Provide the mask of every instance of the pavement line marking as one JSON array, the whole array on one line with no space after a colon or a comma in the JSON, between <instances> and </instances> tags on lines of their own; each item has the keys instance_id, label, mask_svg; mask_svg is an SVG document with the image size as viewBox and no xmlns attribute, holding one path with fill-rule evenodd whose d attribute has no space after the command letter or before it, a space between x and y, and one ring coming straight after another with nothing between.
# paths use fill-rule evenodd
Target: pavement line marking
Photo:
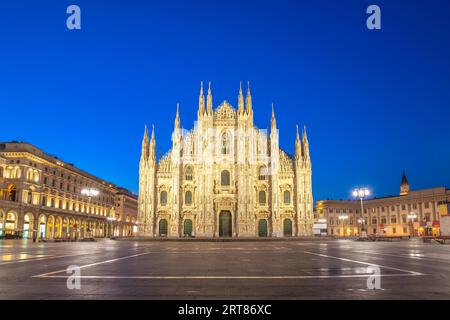
<instances>
[{"instance_id":1,"label":"pavement line marking","mask_svg":"<svg viewBox=\"0 0 450 320\"><path fill-rule=\"evenodd\" d=\"M402 269L387 266L376 264L361 261L344 258L326 255L312 252L304 251L304 253L318 256L346 261L361 264L372 266L380 267L382 268L394 270L404 272L415 275L426 275L424 274L419 272Z\"/></svg>"},{"instance_id":2,"label":"pavement line marking","mask_svg":"<svg viewBox=\"0 0 450 320\"><path fill-rule=\"evenodd\" d=\"M145 253L141 253L123 257L107 260L80 266L78 267L81 269L85 268L102 264L109 263L122 260L131 258L143 255L149 254L152 252L143 252ZM59 273L66 272L67 269L62 269L55 271L37 275L31 277L43 277L56 274Z\"/></svg>"},{"instance_id":3,"label":"pavement line marking","mask_svg":"<svg viewBox=\"0 0 450 320\"><path fill-rule=\"evenodd\" d=\"M174 280L178 280L182 279L187 280L218 280L222 279L226 280L235 279L245 279L249 280L256 279L310 279L333 278L366 278L370 276L379 277L391 277L414 276L419 276L424 274L400 273L402 274L392 274L378 275L368 274L346 275L328 275L306 276L259 276L229 276L225 275L221 276L77 276L79 277L73 276L71 277L82 279L151 279ZM68 278L70 275L47 275L43 275L35 276L33 277L48 278Z\"/></svg>"}]
</instances>

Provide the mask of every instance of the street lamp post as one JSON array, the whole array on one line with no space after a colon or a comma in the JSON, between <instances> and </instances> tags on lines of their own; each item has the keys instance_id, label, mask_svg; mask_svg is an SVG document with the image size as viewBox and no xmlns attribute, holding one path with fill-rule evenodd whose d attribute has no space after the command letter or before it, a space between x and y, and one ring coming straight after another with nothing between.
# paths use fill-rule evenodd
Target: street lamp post
<instances>
[{"instance_id":1,"label":"street lamp post","mask_svg":"<svg viewBox=\"0 0 450 320\"><path fill-rule=\"evenodd\" d=\"M345 222L348 218L348 216L346 215L341 215L338 217L339 219L342 223L342 228L343 232L342 234L344 238L345 235Z\"/></svg>"},{"instance_id":2,"label":"street lamp post","mask_svg":"<svg viewBox=\"0 0 450 320\"><path fill-rule=\"evenodd\" d=\"M92 238L90 227L90 219L91 205L92 197L95 197L99 195L99 191L97 189L91 188L85 188L81 190L81 194L88 197L89 202L88 219L88 223L87 232L90 238Z\"/></svg>"},{"instance_id":3,"label":"street lamp post","mask_svg":"<svg viewBox=\"0 0 450 320\"><path fill-rule=\"evenodd\" d=\"M365 221L363 217L364 206L363 203L364 198L370 195L370 192L368 188L363 187L361 188L357 188L353 190L352 194L355 198L359 198L360 200L360 205L361 209L360 219L358 220L360 223L360 237L366 238L366 234L364 226Z\"/></svg>"},{"instance_id":4,"label":"street lamp post","mask_svg":"<svg viewBox=\"0 0 450 320\"><path fill-rule=\"evenodd\" d=\"M417 218L417 215L414 213L412 212L407 216L409 221L410 227L410 237L413 237L414 235L413 221Z\"/></svg>"}]
</instances>

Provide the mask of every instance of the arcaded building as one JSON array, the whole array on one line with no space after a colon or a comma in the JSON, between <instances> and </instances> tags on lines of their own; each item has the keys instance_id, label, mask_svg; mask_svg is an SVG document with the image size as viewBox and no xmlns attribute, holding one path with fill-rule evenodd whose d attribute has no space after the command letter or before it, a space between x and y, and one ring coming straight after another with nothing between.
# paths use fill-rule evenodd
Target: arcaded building
<instances>
[{"instance_id":1,"label":"arcaded building","mask_svg":"<svg viewBox=\"0 0 450 320\"><path fill-rule=\"evenodd\" d=\"M211 85L205 98L201 84L197 113L197 120L192 130L186 131L181 129L179 111L177 106L172 137L172 149L158 160L156 156L156 140L153 128L150 138L146 128L143 139L140 166L139 193L139 233L143 236L162 236L179 237L186 236L209 237L284 237L310 235L312 231L313 213L313 206L310 151L306 128L303 129L301 138L297 128L295 140L295 154L291 155L279 147L279 134L273 105L270 120L270 131L258 129L253 120L253 108L250 87L248 87L245 99L241 87L238 94L236 108L225 100L214 109Z\"/></svg>"},{"instance_id":2,"label":"arcaded building","mask_svg":"<svg viewBox=\"0 0 450 320\"><path fill-rule=\"evenodd\" d=\"M126 190L86 172L28 143L20 142L6 142L0 144L0 236L13 235L19 235L25 238L62 239L72 238L118 236L134 235L137 224L137 198ZM91 196L84 194L82 190L96 190L97 194ZM127 207L125 211L119 204L126 203Z\"/></svg>"}]
</instances>

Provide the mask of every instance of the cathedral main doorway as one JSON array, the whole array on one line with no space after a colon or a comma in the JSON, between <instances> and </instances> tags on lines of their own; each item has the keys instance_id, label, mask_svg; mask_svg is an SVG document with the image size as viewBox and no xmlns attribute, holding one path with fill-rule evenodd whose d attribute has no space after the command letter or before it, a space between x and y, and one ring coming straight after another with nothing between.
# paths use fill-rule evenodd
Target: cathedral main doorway
<instances>
[{"instance_id":1,"label":"cathedral main doorway","mask_svg":"<svg viewBox=\"0 0 450 320\"><path fill-rule=\"evenodd\" d=\"M229 211L221 211L219 215L219 237L232 237L232 219L231 212Z\"/></svg>"},{"instance_id":2,"label":"cathedral main doorway","mask_svg":"<svg viewBox=\"0 0 450 320\"><path fill-rule=\"evenodd\" d=\"M258 236L261 237L267 237L268 235L267 220L265 219L260 219L258 225Z\"/></svg>"}]
</instances>

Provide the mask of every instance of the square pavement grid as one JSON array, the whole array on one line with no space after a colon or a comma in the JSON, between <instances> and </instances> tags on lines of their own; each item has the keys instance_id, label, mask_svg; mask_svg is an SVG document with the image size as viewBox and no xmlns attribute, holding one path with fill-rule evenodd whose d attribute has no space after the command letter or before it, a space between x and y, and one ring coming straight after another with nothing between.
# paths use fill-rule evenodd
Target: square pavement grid
<instances>
[{"instance_id":1,"label":"square pavement grid","mask_svg":"<svg viewBox=\"0 0 450 320\"><path fill-rule=\"evenodd\" d=\"M255 299L450 299L450 246L435 244L425 244L418 240L406 240L394 243L360 242L349 240L319 240L226 242L128 241L100 240L96 242L58 243L35 243L25 240L0 240L0 299ZM69 276L66 269L72 265L80 266L80 289L68 289L66 284ZM370 266L380 268L381 290L371 290L367 288L367 279L371 275Z\"/></svg>"}]
</instances>

